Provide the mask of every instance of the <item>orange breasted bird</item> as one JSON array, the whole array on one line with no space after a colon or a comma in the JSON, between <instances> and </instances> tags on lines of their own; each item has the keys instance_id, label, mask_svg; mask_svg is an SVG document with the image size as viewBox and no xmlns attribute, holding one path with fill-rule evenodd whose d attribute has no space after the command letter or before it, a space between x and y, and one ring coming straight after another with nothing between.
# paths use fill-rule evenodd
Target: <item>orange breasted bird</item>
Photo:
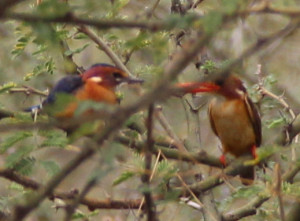
<instances>
[{"instance_id":1,"label":"orange breasted bird","mask_svg":"<svg viewBox=\"0 0 300 221\"><path fill-rule=\"evenodd\" d=\"M216 96L210 103L208 112L212 130L222 143L223 153L219 160L225 165L226 163L224 153L229 153L237 157L250 153L256 158L256 147L260 146L262 137L261 132L261 122L259 114L255 106L248 96L246 89L240 79L234 75L230 75L225 78L220 78L212 82L203 82L181 83L177 85L183 89L185 93L209 92L215 94ZM245 184L252 184L254 177L254 167L247 169L240 174L242 182Z\"/></svg>"},{"instance_id":2,"label":"orange breasted bird","mask_svg":"<svg viewBox=\"0 0 300 221\"><path fill-rule=\"evenodd\" d=\"M54 115L57 118L69 118L73 117L75 111L78 105L78 101L91 100L97 102L102 102L110 104L116 104L118 101L115 91L116 86L122 83L126 83L130 84L135 83L142 83L143 80L135 78L130 77L126 72L114 66L107 64L101 63L93 65L81 75L72 75L62 78L54 87L51 91L46 99L42 103L42 105L37 105L24 110L30 112L41 109L43 105L44 106L55 103L57 95L60 93L71 94L76 98L77 102L72 102L66 106L64 110Z\"/></svg>"}]
</instances>

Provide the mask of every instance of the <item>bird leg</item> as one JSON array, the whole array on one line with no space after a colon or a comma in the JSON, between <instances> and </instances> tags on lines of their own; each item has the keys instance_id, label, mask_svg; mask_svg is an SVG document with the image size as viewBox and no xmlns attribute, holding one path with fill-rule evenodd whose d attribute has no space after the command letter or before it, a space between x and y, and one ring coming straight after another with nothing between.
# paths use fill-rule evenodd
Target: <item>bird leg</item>
<instances>
[{"instance_id":1,"label":"bird leg","mask_svg":"<svg viewBox=\"0 0 300 221\"><path fill-rule=\"evenodd\" d=\"M222 154L219 159L221 163L225 168L226 166L227 162L226 164L226 159L225 154Z\"/></svg>"},{"instance_id":2,"label":"bird leg","mask_svg":"<svg viewBox=\"0 0 300 221\"><path fill-rule=\"evenodd\" d=\"M251 152L254 159L257 159L258 157L257 153L256 152L256 145L253 145L251 148Z\"/></svg>"}]
</instances>

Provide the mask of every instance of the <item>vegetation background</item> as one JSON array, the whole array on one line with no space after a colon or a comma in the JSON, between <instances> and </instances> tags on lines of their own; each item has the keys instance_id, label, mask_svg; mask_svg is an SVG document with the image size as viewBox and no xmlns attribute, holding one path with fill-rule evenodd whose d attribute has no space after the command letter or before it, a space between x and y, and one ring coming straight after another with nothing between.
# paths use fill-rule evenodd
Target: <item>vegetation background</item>
<instances>
[{"instance_id":1,"label":"vegetation background","mask_svg":"<svg viewBox=\"0 0 300 221\"><path fill-rule=\"evenodd\" d=\"M0 0L0 134L0 178L0 208L1 220L179 220L299 220L300 190L298 173L300 169L297 137L300 127L297 116L300 110L299 92L300 48L299 44L300 2L296 0L255 0L251 1L225 0L112 0L108 1L10 0ZM257 168L257 177L253 185L243 186L236 174L244 167L242 161L236 160L227 168L223 170L218 160L221 154L218 141L211 131L207 118L207 102L210 96L190 96L178 97L170 96L170 85L176 82L199 80L203 77L221 73L232 70L242 78L252 99L259 107L263 125L263 144L259 151L259 159L266 160L266 169ZM145 80L142 86L120 87L118 92L122 100L120 106L112 109L98 104L84 103L82 109L103 108L109 112L107 130L97 133L96 139L84 137L75 140L68 138L65 132L54 127L47 117L40 115L34 123L31 114L21 112L26 107L40 103L57 80L68 74L77 74L98 62L110 63L129 70L131 74Z\"/></svg>"}]
</instances>

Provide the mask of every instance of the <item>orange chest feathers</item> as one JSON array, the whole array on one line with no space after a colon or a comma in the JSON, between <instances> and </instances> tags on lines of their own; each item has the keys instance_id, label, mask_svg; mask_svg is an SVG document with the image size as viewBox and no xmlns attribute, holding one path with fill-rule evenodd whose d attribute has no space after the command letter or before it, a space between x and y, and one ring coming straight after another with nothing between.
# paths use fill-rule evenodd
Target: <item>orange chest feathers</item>
<instances>
[{"instance_id":1,"label":"orange chest feathers","mask_svg":"<svg viewBox=\"0 0 300 221\"><path fill-rule=\"evenodd\" d=\"M111 88L106 88L93 82L86 82L84 86L76 92L75 96L78 101L91 100L97 102L102 102L110 104L116 104L117 102L117 98L115 93L114 90L110 89ZM67 106L65 110L57 114L56 117L70 118L73 117L74 113L78 106L78 102L76 101L74 102L73 102L68 105Z\"/></svg>"},{"instance_id":2,"label":"orange chest feathers","mask_svg":"<svg viewBox=\"0 0 300 221\"><path fill-rule=\"evenodd\" d=\"M222 144L224 152L228 152L236 156L236 157L251 151L251 147L255 144L255 134L254 129L248 114L247 108L243 100L237 99L226 101L217 101L216 99L211 102L209 110L210 119L212 128L217 136L218 136Z\"/></svg>"}]
</instances>

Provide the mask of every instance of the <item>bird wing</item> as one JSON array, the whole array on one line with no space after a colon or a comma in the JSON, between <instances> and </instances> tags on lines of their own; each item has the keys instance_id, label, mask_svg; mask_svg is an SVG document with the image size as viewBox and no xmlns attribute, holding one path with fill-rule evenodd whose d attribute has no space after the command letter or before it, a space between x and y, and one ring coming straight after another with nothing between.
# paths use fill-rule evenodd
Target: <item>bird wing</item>
<instances>
[{"instance_id":1,"label":"bird wing","mask_svg":"<svg viewBox=\"0 0 300 221\"><path fill-rule=\"evenodd\" d=\"M262 136L261 127L261 119L258 111L254 104L248 96L249 95L245 94L243 99L249 116L249 118L252 124L254 130L256 141L256 145L257 147L261 145Z\"/></svg>"},{"instance_id":2,"label":"bird wing","mask_svg":"<svg viewBox=\"0 0 300 221\"><path fill-rule=\"evenodd\" d=\"M215 135L219 137L219 136L216 129L214 121L212 115L212 111L211 113L212 109L212 105L213 103L212 101L209 105L208 112L210 123L212 129L215 134Z\"/></svg>"},{"instance_id":3,"label":"bird wing","mask_svg":"<svg viewBox=\"0 0 300 221\"><path fill-rule=\"evenodd\" d=\"M73 76L68 76L61 79L54 87L51 91L48 96L43 102L43 104L47 104L52 103L55 101L57 93L65 93L69 94L73 93L85 83L82 81L82 77L78 75L71 75Z\"/></svg>"}]
</instances>

